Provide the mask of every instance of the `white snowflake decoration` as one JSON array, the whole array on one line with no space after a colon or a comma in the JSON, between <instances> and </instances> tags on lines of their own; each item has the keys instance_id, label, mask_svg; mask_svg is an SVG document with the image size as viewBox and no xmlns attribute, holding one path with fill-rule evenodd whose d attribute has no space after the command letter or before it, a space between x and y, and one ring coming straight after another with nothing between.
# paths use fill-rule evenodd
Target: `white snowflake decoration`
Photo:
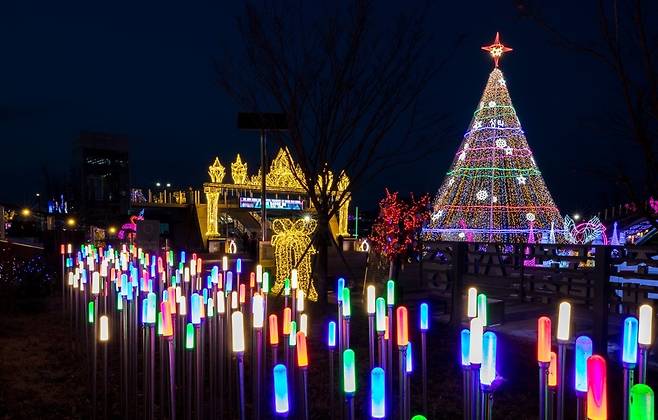
<instances>
[{"instance_id":1,"label":"white snowflake decoration","mask_svg":"<svg viewBox=\"0 0 658 420\"><path fill-rule=\"evenodd\" d=\"M461 161L465 160L466 154L466 153L467 152L463 151L462 152L459 156L459 161Z\"/></svg>"},{"instance_id":2,"label":"white snowflake decoration","mask_svg":"<svg viewBox=\"0 0 658 420\"><path fill-rule=\"evenodd\" d=\"M527 212L525 216L527 221L531 222L535 221L536 217L534 213L529 212L528 214Z\"/></svg>"},{"instance_id":3,"label":"white snowflake decoration","mask_svg":"<svg viewBox=\"0 0 658 420\"><path fill-rule=\"evenodd\" d=\"M506 147L505 149L505 153L506 155L510 155L511 157L513 150L511 147Z\"/></svg>"},{"instance_id":4,"label":"white snowflake decoration","mask_svg":"<svg viewBox=\"0 0 658 420\"><path fill-rule=\"evenodd\" d=\"M459 238L462 239L466 236L465 235L464 232L460 232L458 235Z\"/></svg>"},{"instance_id":5,"label":"white snowflake decoration","mask_svg":"<svg viewBox=\"0 0 658 420\"><path fill-rule=\"evenodd\" d=\"M531 157L530 159L533 165L536 165L536 161L535 163L534 157Z\"/></svg>"},{"instance_id":6,"label":"white snowflake decoration","mask_svg":"<svg viewBox=\"0 0 658 420\"><path fill-rule=\"evenodd\" d=\"M492 196L492 203L497 203L497 200L498 202L497 196Z\"/></svg>"},{"instance_id":7,"label":"white snowflake decoration","mask_svg":"<svg viewBox=\"0 0 658 420\"><path fill-rule=\"evenodd\" d=\"M440 210L436 212L432 215L432 221L438 221L438 219L442 216L443 212L443 210Z\"/></svg>"},{"instance_id":8,"label":"white snowflake decoration","mask_svg":"<svg viewBox=\"0 0 658 420\"><path fill-rule=\"evenodd\" d=\"M454 178L450 178L448 181L448 186L452 186L454 183L455 182Z\"/></svg>"},{"instance_id":9,"label":"white snowflake decoration","mask_svg":"<svg viewBox=\"0 0 658 420\"><path fill-rule=\"evenodd\" d=\"M477 191L476 198L481 201L485 200L488 196L488 195L487 191L483 190Z\"/></svg>"},{"instance_id":10,"label":"white snowflake decoration","mask_svg":"<svg viewBox=\"0 0 658 420\"><path fill-rule=\"evenodd\" d=\"M506 147L507 146L506 139L502 138L499 138L495 140L496 147L501 148L501 149Z\"/></svg>"},{"instance_id":11,"label":"white snowflake decoration","mask_svg":"<svg viewBox=\"0 0 658 420\"><path fill-rule=\"evenodd\" d=\"M489 107L491 108L496 106L496 102L494 101L490 101L488 104Z\"/></svg>"},{"instance_id":12,"label":"white snowflake decoration","mask_svg":"<svg viewBox=\"0 0 658 420\"><path fill-rule=\"evenodd\" d=\"M469 148L469 144L467 143L465 143L464 148L464 150L467 150Z\"/></svg>"},{"instance_id":13,"label":"white snowflake decoration","mask_svg":"<svg viewBox=\"0 0 658 420\"><path fill-rule=\"evenodd\" d=\"M498 81L500 85L505 86L506 84L506 83L505 79L501 78L502 79L498 79L500 80Z\"/></svg>"},{"instance_id":14,"label":"white snowflake decoration","mask_svg":"<svg viewBox=\"0 0 658 420\"><path fill-rule=\"evenodd\" d=\"M527 178L521 175L521 176L516 177L517 181L519 185L525 185Z\"/></svg>"},{"instance_id":15,"label":"white snowflake decoration","mask_svg":"<svg viewBox=\"0 0 658 420\"><path fill-rule=\"evenodd\" d=\"M473 127L474 129L478 129L482 127L482 121L478 120L479 121L476 121Z\"/></svg>"}]
</instances>

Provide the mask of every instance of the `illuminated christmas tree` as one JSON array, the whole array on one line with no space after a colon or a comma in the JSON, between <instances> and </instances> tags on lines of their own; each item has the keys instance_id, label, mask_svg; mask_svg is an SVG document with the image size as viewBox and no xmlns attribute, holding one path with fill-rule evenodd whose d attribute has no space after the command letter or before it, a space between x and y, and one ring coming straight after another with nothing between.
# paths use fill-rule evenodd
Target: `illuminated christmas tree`
<instances>
[{"instance_id":1,"label":"illuminated christmas tree","mask_svg":"<svg viewBox=\"0 0 658 420\"><path fill-rule=\"evenodd\" d=\"M551 235L551 226L562 227L563 221L538 168L510 98L505 79L497 64L503 53L512 50L501 43L497 33L494 43L482 48L491 54L495 63L476 111L452 164L434 200L431 220L424 233L432 239L486 242L546 242ZM558 233L556 241L563 241L562 235Z\"/></svg>"}]
</instances>

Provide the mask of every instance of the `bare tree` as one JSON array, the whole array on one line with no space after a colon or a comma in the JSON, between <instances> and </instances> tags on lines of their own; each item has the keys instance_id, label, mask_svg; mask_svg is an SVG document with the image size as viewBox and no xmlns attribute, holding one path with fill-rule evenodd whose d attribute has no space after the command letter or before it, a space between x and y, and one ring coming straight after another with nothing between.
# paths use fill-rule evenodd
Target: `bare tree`
<instances>
[{"instance_id":1,"label":"bare tree","mask_svg":"<svg viewBox=\"0 0 658 420\"><path fill-rule=\"evenodd\" d=\"M317 213L318 223L314 243L318 251L314 273L322 302L326 302L328 263L328 248L333 242L328 223L352 193L369 182L381 172L399 164L413 162L436 146L446 127L445 119L438 112L421 112L423 93L459 43L434 49L441 52L442 58L436 58L425 25L426 7L415 8L412 15L396 14L376 9L370 0L352 0L316 3L322 10L306 11L304 1L263 1L257 5L248 1L238 23L244 50L230 52L217 64L220 84L248 112L282 112L287 115L289 131L274 134L276 141L290 151L290 158L300 165L301 172L297 175ZM346 190L337 188L343 174L350 178Z\"/></svg>"},{"instance_id":2,"label":"bare tree","mask_svg":"<svg viewBox=\"0 0 658 420\"><path fill-rule=\"evenodd\" d=\"M597 0L593 2L596 10L599 30L592 39L579 39L565 35L543 16L540 9L530 0L516 0L517 8L522 16L532 19L553 36L559 45L576 52L588 55L597 60L614 75L623 98L623 106L624 114L607 120L606 126L612 128L620 139L627 139L640 149L639 159L643 167L640 181L621 166L616 168L613 179L616 184L622 185L630 201L637 204L637 209L658 227L654 217L650 217L652 209L639 204L646 202L648 197L658 198L658 162L656 154L658 135L658 28L656 24L657 16L650 15L657 12L655 4L641 0L620 1L616 0Z\"/></svg>"}]
</instances>

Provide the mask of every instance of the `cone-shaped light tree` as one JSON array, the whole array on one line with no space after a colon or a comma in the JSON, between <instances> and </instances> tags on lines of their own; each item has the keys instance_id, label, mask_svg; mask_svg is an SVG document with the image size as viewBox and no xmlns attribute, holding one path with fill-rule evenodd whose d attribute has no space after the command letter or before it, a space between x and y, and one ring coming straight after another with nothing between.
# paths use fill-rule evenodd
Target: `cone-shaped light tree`
<instances>
[{"instance_id":1,"label":"cone-shaped light tree","mask_svg":"<svg viewBox=\"0 0 658 420\"><path fill-rule=\"evenodd\" d=\"M497 33L494 44L482 48L489 51L496 65L490 75L480 102L451 166L434 200L431 220L424 233L431 239L488 242L528 242L531 228L537 241L545 242L550 235L551 223L557 228L563 227L563 221L539 170L512 103L503 74L498 67L498 62L503 53L512 50L502 44ZM562 235L557 235L556 241L562 241Z\"/></svg>"}]
</instances>

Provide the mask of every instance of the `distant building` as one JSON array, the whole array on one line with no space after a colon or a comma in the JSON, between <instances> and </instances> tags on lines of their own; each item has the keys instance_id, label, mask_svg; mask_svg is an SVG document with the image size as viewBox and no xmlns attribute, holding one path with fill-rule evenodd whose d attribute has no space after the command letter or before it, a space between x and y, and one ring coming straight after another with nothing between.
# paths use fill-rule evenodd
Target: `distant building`
<instances>
[{"instance_id":1,"label":"distant building","mask_svg":"<svg viewBox=\"0 0 658 420\"><path fill-rule=\"evenodd\" d=\"M80 137L74 141L73 154L73 179L77 211L86 223L101 225L114 222L122 219L129 213L130 201L129 141L126 137L103 133L89 132L81 132Z\"/></svg>"}]
</instances>

